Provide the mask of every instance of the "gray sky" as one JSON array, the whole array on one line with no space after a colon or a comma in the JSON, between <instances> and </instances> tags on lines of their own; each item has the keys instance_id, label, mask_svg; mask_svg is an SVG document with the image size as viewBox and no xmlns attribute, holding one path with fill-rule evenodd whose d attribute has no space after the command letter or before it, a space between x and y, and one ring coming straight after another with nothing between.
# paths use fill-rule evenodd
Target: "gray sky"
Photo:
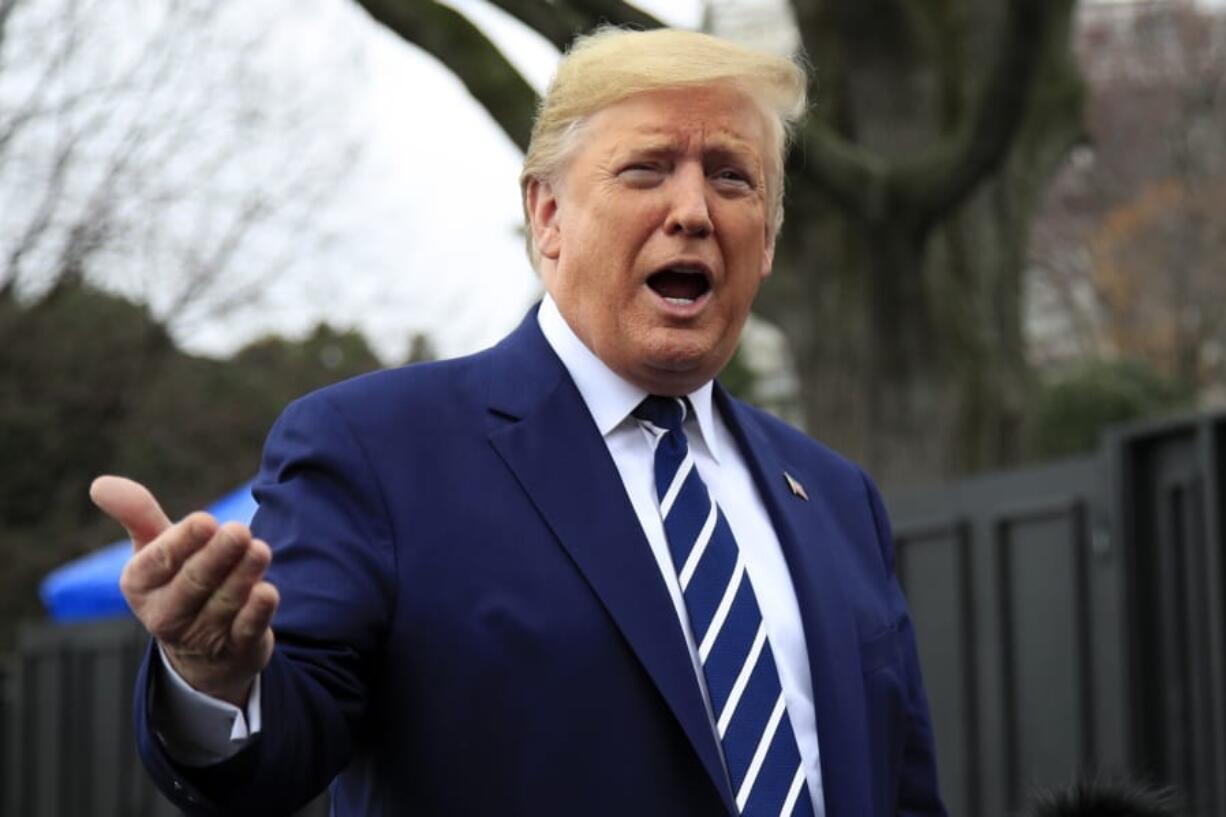
<instances>
[{"instance_id":1,"label":"gray sky","mask_svg":"<svg viewBox=\"0 0 1226 817\"><path fill-rule=\"evenodd\" d=\"M318 263L304 262L273 282L265 305L231 320L215 322L180 339L190 350L221 355L267 331L301 333L323 318L338 326L360 328L386 360L402 356L410 331L426 331L444 356L461 354L489 346L514 326L540 292L538 282L527 262L518 228L521 218L517 180L521 155L453 76L431 58L410 47L370 20L352 0L320 0L296 4L298 56L287 54L287 65L301 65L300 56L356 40L368 77L351 102L369 125L366 157L325 217L337 242ZM478 23L539 90L548 82L558 55L546 41L483 0L450 0ZM701 9L699 0L645 0L638 4L676 25L697 25Z\"/></svg>"}]
</instances>

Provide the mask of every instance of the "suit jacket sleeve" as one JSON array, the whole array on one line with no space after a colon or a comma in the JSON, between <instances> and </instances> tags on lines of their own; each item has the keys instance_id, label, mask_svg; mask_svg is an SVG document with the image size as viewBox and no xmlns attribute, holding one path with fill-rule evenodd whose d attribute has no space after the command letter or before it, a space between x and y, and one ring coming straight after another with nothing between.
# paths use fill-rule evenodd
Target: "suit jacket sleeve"
<instances>
[{"instance_id":1,"label":"suit jacket sleeve","mask_svg":"<svg viewBox=\"0 0 1226 817\"><path fill-rule=\"evenodd\" d=\"M234 758L213 766L191 769L174 764L153 734L147 719L149 669L157 651L148 654L137 685L136 724L141 756L165 794L188 814L285 814L312 800L349 761L364 729L373 671L396 598L395 564L384 498L372 472L366 453L326 395L317 394L292 404L276 423L267 441L263 465L253 490L261 505L251 526L255 535L268 541L275 553L268 577L281 593L281 605L273 623L277 644L271 662L262 674L263 730Z\"/></svg>"},{"instance_id":2,"label":"suit jacket sleeve","mask_svg":"<svg viewBox=\"0 0 1226 817\"><path fill-rule=\"evenodd\" d=\"M945 817L946 813L939 794L934 742L927 700L922 681L915 635L905 599L896 575L894 542L887 514L878 491L872 481L864 475L877 536L889 579L890 604L898 624L897 632L908 697L905 715L907 721L899 772L897 798L895 810L898 817Z\"/></svg>"}]
</instances>

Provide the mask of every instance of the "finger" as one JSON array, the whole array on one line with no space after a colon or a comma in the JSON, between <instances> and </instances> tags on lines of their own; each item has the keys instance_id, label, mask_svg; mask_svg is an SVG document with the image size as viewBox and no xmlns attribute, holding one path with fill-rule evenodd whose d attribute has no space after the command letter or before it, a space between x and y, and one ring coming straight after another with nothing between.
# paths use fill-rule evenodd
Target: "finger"
<instances>
[{"instance_id":1,"label":"finger","mask_svg":"<svg viewBox=\"0 0 1226 817\"><path fill-rule=\"evenodd\" d=\"M123 477L104 475L95 479L90 488L90 497L97 506L125 528L133 542L138 551L172 525L153 496L143 485Z\"/></svg>"},{"instance_id":2,"label":"finger","mask_svg":"<svg viewBox=\"0 0 1226 817\"><path fill-rule=\"evenodd\" d=\"M279 603L279 594L274 585L266 581L262 581L253 587L245 603L235 617L231 629L231 638L236 648L243 649L250 647L260 640L268 630Z\"/></svg>"},{"instance_id":3,"label":"finger","mask_svg":"<svg viewBox=\"0 0 1226 817\"><path fill-rule=\"evenodd\" d=\"M165 598L161 600L184 618L194 618L208 600L221 586L229 574L244 556L252 541L248 528L241 523L231 522L220 527L206 544L187 559L168 585Z\"/></svg>"},{"instance_id":4,"label":"finger","mask_svg":"<svg viewBox=\"0 0 1226 817\"><path fill-rule=\"evenodd\" d=\"M272 554L267 544L259 540L252 540L242 557L207 601L197 617L195 627L229 633L236 615L247 601L253 588L262 578L271 561Z\"/></svg>"},{"instance_id":5,"label":"finger","mask_svg":"<svg viewBox=\"0 0 1226 817\"><path fill-rule=\"evenodd\" d=\"M121 576L121 588L131 601L133 594L143 594L165 585L175 577L189 558L211 541L218 531L218 522L205 512L197 512L169 528L155 540L136 552L126 565Z\"/></svg>"}]
</instances>

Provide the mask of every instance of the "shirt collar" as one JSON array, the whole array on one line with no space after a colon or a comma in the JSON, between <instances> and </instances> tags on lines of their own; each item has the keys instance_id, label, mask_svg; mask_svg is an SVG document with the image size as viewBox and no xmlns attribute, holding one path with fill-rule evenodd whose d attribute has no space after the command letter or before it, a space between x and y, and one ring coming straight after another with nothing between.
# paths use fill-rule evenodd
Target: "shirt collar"
<instances>
[{"instance_id":1,"label":"shirt collar","mask_svg":"<svg viewBox=\"0 0 1226 817\"><path fill-rule=\"evenodd\" d=\"M551 295L545 294L538 312L538 322L545 339L559 357L575 383L601 434L605 437L625 420L648 394L645 390L627 381L604 364L575 334L561 314ZM688 395L700 434L713 459L718 463L717 439L715 434L712 398L713 384L709 381Z\"/></svg>"}]
</instances>

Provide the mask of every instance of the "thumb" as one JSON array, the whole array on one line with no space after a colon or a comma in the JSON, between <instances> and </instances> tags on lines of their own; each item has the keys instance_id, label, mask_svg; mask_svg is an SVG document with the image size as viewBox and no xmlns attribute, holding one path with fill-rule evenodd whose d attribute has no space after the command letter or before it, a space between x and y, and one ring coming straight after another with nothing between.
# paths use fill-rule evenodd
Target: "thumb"
<instances>
[{"instance_id":1,"label":"thumb","mask_svg":"<svg viewBox=\"0 0 1226 817\"><path fill-rule=\"evenodd\" d=\"M90 488L90 497L98 507L126 529L134 544L134 549L139 550L163 532L171 524L154 497L143 485L122 477L104 475L95 479Z\"/></svg>"}]
</instances>

